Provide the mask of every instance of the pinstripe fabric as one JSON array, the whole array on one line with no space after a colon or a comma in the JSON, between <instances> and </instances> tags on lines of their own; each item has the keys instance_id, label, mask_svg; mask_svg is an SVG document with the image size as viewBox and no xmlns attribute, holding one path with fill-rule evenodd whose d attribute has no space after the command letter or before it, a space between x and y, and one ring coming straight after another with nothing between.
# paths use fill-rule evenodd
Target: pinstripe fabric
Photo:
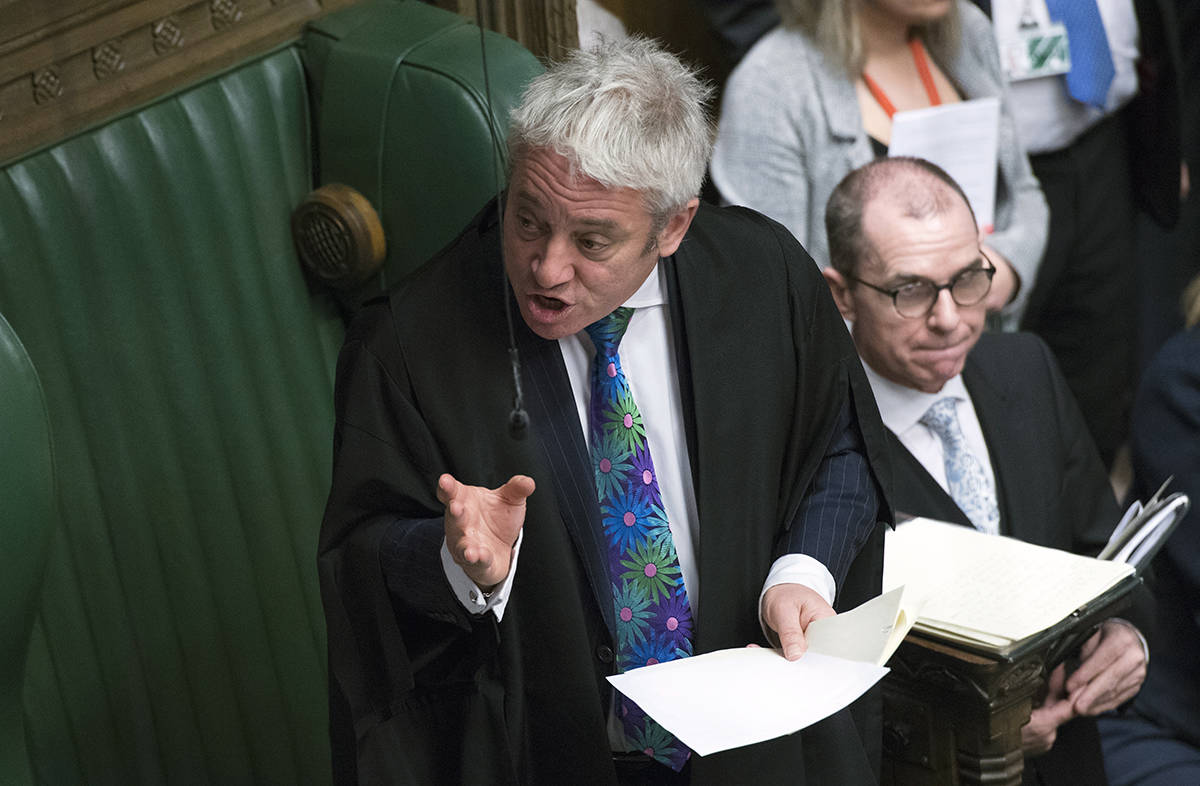
<instances>
[{"instance_id":1,"label":"pinstripe fabric","mask_svg":"<svg viewBox=\"0 0 1200 786\"><path fill-rule=\"evenodd\" d=\"M607 565L605 561L606 548L590 463L569 381L557 342L541 341L522 323L517 333L528 396L526 402L538 441L548 466L553 468L554 491L564 522L581 558L588 581L610 635L615 637L615 613L612 606Z\"/></svg>"},{"instance_id":2,"label":"pinstripe fabric","mask_svg":"<svg viewBox=\"0 0 1200 786\"><path fill-rule=\"evenodd\" d=\"M848 402L843 406L825 459L819 467L810 492L803 501L791 526L786 551L814 556L823 562L834 578L836 585L841 586L854 556L870 534L878 513L878 500L858 426L851 420ZM845 557L830 564L828 555L841 553ZM854 540L853 548L845 549L845 540L851 536Z\"/></svg>"}]
</instances>

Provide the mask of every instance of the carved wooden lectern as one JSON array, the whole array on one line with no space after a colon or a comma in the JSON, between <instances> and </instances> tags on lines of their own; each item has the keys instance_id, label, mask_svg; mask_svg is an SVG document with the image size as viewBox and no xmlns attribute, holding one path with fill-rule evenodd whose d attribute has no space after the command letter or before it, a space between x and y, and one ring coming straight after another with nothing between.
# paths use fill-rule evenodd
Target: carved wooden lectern
<instances>
[{"instance_id":1,"label":"carved wooden lectern","mask_svg":"<svg viewBox=\"0 0 1200 786\"><path fill-rule=\"evenodd\" d=\"M883 681L884 721L884 754L882 780L883 784L934 786L983 783L992 786L1020 786L1024 764L1021 748L1021 730L1041 696L1049 672L1072 656L1101 623L1127 607L1130 593L1141 581L1132 575L1055 626L997 653L941 639L913 630L888 662L891 671Z\"/></svg>"}]
</instances>

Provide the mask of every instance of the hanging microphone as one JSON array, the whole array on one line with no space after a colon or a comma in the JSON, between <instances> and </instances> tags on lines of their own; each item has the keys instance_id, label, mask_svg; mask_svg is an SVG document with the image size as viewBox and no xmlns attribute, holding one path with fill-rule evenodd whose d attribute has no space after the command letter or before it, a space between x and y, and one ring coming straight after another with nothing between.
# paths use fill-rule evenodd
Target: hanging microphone
<instances>
[{"instance_id":1,"label":"hanging microphone","mask_svg":"<svg viewBox=\"0 0 1200 786\"><path fill-rule=\"evenodd\" d=\"M523 395L520 360L516 345L510 299L503 284L501 288L504 302L509 344L508 351L513 376L514 396L513 408L508 419L508 431L513 440L523 440L528 430L529 417L523 406ZM487 105L489 131L491 135L493 147L493 171L494 175L502 254L503 254L503 234L504 216L503 193L501 188L498 161L500 144L491 121L492 101L486 55L483 9L481 0L475 0L485 98Z\"/></svg>"},{"instance_id":2,"label":"hanging microphone","mask_svg":"<svg viewBox=\"0 0 1200 786\"><path fill-rule=\"evenodd\" d=\"M529 423L529 417L523 407L523 394L520 376L520 363L518 353L514 342L509 349L509 353L513 374L515 392L513 409L510 414L508 426L510 435L513 439L520 440L524 439ZM512 341L511 326L510 321L510 342Z\"/></svg>"}]
</instances>

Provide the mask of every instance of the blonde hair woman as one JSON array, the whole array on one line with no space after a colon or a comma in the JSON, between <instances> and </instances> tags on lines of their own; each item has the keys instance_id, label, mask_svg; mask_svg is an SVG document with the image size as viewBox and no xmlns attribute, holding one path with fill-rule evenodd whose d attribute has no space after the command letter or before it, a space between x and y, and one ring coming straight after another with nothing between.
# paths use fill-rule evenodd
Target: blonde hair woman
<instances>
[{"instance_id":1,"label":"blonde hair woman","mask_svg":"<svg viewBox=\"0 0 1200 786\"><path fill-rule=\"evenodd\" d=\"M750 206L782 222L801 241L822 268L829 264L823 221L826 199L843 176L875 157L886 155L893 112L987 96L1001 96L995 230L983 240L998 269L987 305L993 311L1004 308L1005 324L1016 325L1044 249L1048 214L1044 199L1017 136L1006 102L1006 88L990 23L974 5L946 0L778 0L782 25L761 38L730 76L723 99L717 143L711 167L712 180L726 201Z\"/></svg>"}]
</instances>

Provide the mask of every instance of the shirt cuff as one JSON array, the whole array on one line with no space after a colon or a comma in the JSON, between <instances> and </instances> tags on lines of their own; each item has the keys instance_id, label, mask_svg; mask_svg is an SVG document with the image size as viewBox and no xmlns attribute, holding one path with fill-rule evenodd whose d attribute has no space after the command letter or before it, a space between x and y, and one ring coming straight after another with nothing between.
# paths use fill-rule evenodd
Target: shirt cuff
<instances>
[{"instance_id":1,"label":"shirt cuff","mask_svg":"<svg viewBox=\"0 0 1200 786\"><path fill-rule=\"evenodd\" d=\"M482 615L491 609L498 622L502 620L503 612L509 598L523 536L523 527L513 547L509 570L504 580L488 594L469 578L464 569L454 561L443 538L440 553L443 570L455 597L468 612L474 615Z\"/></svg>"},{"instance_id":2,"label":"shirt cuff","mask_svg":"<svg viewBox=\"0 0 1200 786\"><path fill-rule=\"evenodd\" d=\"M762 615L762 598L770 588L779 584L800 584L815 591L832 606L836 591L835 581L829 570L818 560L808 555L795 553L790 553L782 556L775 560L764 583L758 604L760 625L768 642L777 647L779 643L775 632L766 625Z\"/></svg>"}]
</instances>

